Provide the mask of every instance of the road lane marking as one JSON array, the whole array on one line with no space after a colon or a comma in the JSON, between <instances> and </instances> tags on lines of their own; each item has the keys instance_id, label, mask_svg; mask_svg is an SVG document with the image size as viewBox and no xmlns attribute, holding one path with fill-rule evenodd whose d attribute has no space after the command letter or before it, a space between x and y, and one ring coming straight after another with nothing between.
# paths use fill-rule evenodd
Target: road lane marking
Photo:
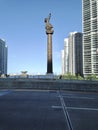
<instances>
[{"instance_id":1,"label":"road lane marking","mask_svg":"<svg viewBox=\"0 0 98 130\"><path fill-rule=\"evenodd\" d=\"M7 94L11 92L12 91L0 91L0 96L6 95Z\"/></svg>"},{"instance_id":2,"label":"road lane marking","mask_svg":"<svg viewBox=\"0 0 98 130\"><path fill-rule=\"evenodd\" d=\"M67 98L71 98L78 99L76 98L81 99L94 99L96 98L84 97L74 96L70 96L62 95L62 96Z\"/></svg>"},{"instance_id":3,"label":"road lane marking","mask_svg":"<svg viewBox=\"0 0 98 130\"><path fill-rule=\"evenodd\" d=\"M67 109L71 109L78 110L83 110L94 111L98 111L98 109L96 108L85 108L73 107L67 107Z\"/></svg>"},{"instance_id":4,"label":"road lane marking","mask_svg":"<svg viewBox=\"0 0 98 130\"><path fill-rule=\"evenodd\" d=\"M60 100L61 104L64 114L65 117L67 122L68 128L69 130L73 130L72 124L70 118L69 113L68 113L66 105L62 96L59 91L56 92L58 93Z\"/></svg>"},{"instance_id":5,"label":"road lane marking","mask_svg":"<svg viewBox=\"0 0 98 130\"><path fill-rule=\"evenodd\" d=\"M61 106L52 106L53 109L61 109L63 107Z\"/></svg>"}]
</instances>

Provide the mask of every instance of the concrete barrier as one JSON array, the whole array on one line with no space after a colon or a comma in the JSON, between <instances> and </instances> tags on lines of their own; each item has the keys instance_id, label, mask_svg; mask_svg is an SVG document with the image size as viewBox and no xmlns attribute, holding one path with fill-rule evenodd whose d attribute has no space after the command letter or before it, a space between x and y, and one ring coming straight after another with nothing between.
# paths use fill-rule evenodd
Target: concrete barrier
<instances>
[{"instance_id":1,"label":"concrete barrier","mask_svg":"<svg viewBox=\"0 0 98 130\"><path fill-rule=\"evenodd\" d=\"M87 91L98 92L98 81L90 81L84 80L80 81L78 80L64 80L60 79L62 80L58 79L59 80L53 79L40 79L24 78L16 78L12 79L8 78L0 78L0 89L34 89L49 90L66 90L81 91Z\"/></svg>"}]
</instances>

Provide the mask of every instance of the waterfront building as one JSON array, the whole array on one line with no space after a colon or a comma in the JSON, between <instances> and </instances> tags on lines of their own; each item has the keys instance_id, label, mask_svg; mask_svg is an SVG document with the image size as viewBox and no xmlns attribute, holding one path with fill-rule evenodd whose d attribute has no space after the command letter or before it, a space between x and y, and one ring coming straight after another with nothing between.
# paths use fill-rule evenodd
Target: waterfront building
<instances>
[{"instance_id":1,"label":"waterfront building","mask_svg":"<svg viewBox=\"0 0 98 130\"><path fill-rule=\"evenodd\" d=\"M6 40L0 39L0 75L3 74L7 74L7 58L8 52L8 48L5 41Z\"/></svg>"},{"instance_id":2,"label":"waterfront building","mask_svg":"<svg viewBox=\"0 0 98 130\"><path fill-rule=\"evenodd\" d=\"M79 75L83 76L83 48L82 44L83 46L82 41L82 33L78 32L71 32L69 35L69 37L64 39L64 50L62 50L62 74L67 74L69 73L73 75Z\"/></svg>"},{"instance_id":3,"label":"waterfront building","mask_svg":"<svg viewBox=\"0 0 98 130\"><path fill-rule=\"evenodd\" d=\"M69 64L68 59L68 38L65 38L64 41L64 50L61 51L62 59L62 73L63 75L68 73L68 62Z\"/></svg>"},{"instance_id":4,"label":"waterfront building","mask_svg":"<svg viewBox=\"0 0 98 130\"><path fill-rule=\"evenodd\" d=\"M69 73L75 75L79 75L83 76L83 54L82 49L83 51L82 46L82 33L78 32L72 32L69 34L68 43L68 48L69 46L68 53L69 51L68 55L70 56L68 56L69 64L68 62Z\"/></svg>"},{"instance_id":5,"label":"waterfront building","mask_svg":"<svg viewBox=\"0 0 98 130\"><path fill-rule=\"evenodd\" d=\"M65 72L63 71L65 70L64 67L65 67L64 64L65 60L64 59L64 50L61 51L61 56L62 68L62 74L63 76Z\"/></svg>"},{"instance_id":6,"label":"waterfront building","mask_svg":"<svg viewBox=\"0 0 98 130\"><path fill-rule=\"evenodd\" d=\"M98 76L98 0L82 0L82 17L83 33L83 71L84 77L89 76L87 75L96 74L94 75Z\"/></svg>"},{"instance_id":7,"label":"waterfront building","mask_svg":"<svg viewBox=\"0 0 98 130\"><path fill-rule=\"evenodd\" d=\"M64 62L65 60L64 65L64 73L67 74L69 69L68 54L68 38L65 38L64 41Z\"/></svg>"}]
</instances>

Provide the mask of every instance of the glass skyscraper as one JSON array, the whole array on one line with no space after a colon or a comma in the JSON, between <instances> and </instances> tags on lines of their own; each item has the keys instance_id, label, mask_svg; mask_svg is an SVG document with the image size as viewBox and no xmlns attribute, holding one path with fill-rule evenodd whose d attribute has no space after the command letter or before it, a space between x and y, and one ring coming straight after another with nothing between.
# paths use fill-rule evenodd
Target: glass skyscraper
<instances>
[{"instance_id":1,"label":"glass skyscraper","mask_svg":"<svg viewBox=\"0 0 98 130\"><path fill-rule=\"evenodd\" d=\"M62 66L62 75L65 74L65 70L64 67L65 69L64 62L65 62L64 57L64 50L62 50L61 53Z\"/></svg>"},{"instance_id":2,"label":"glass skyscraper","mask_svg":"<svg viewBox=\"0 0 98 130\"><path fill-rule=\"evenodd\" d=\"M1 39L0 40L0 75L3 74L7 74L7 57L8 53L7 55L8 47L6 45L5 41Z\"/></svg>"},{"instance_id":3,"label":"glass skyscraper","mask_svg":"<svg viewBox=\"0 0 98 130\"><path fill-rule=\"evenodd\" d=\"M68 38L65 38L64 41L64 50L61 51L62 59L62 74L67 74L68 72Z\"/></svg>"},{"instance_id":4,"label":"glass skyscraper","mask_svg":"<svg viewBox=\"0 0 98 130\"><path fill-rule=\"evenodd\" d=\"M64 41L64 60L65 58L64 67L65 67L64 70L65 74L67 74L69 69L68 68L68 64L69 66L68 61L68 38L65 38Z\"/></svg>"},{"instance_id":5,"label":"glass skyscraper","mask_svg":"<svg viewBox=\"0 0 98 130\"><path fill-rule=\"evenodd\" d=\"M98 75L98 0L82 0L82 14L83 30L83 72L84 76L87 76L91 74L96 74L97 77Z\"/></svg>"},{"instance_id":6,"label":"glass skyscraper","mask_svg":"<svg viewBox=\"0 0 98 130\"><path fill-rule=\"evenodd\" d=\"M83 76L83 62L82 58L83 60L82 53L83 55L83 51L82 47L83 49L82 42L82 33L78 32L72 32L69 34L68 43L69 51L68 49L69 55L68 53L69 57L68 55L69 65L68 63L69 69L69 73L73 74L74 75L79 75Z\"/></svg>"},{"instance_id":7,"label":"glass skyscraper","mask_svg":"<svg viewBox=\"0 0 98 130\"><path fill-rule=\"evenodd\" d=\"M73 75L79 75L83 76L83 54L82 56L83 52L82 39L82 33L78 32L71 32L69 35L69 37L64 39L64 50L62 52L62 74L67 74L69 73Z\"/></svg>"}]
</instances>

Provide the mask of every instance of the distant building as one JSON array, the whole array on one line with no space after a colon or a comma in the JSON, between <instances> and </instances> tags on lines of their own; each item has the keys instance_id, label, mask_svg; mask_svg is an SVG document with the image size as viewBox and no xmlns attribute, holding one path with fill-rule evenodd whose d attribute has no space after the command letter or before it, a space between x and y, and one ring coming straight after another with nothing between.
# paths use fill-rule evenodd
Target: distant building
<instances>
[{"instance_id":1,"label":"distant building","mask_svg":"<svg viewBox=\"0 0 98 130\"><path fill-rule=\"evenodd\" d=\"M78 32L71 32L69 35L69 37L64 39L64 50L62 50L62 74L66 74L69 73L74 75L78 75L78 74L82 76L83 76L83 50L82 37L82 33Z\"/></svg>"},{"instance_id":2,"label":"distant building","mask_svg":"<svg viewBox=\"0 0 98 130\"><path fill-rule=\"evenodd\" d=\"M67 74L69 69L68 54L68 38L65 38L64 41L64 61L65 59L64 66L64 73Z\"/></svg>"},{"instance_id":3,"label":"distant building","mask_svg":"<svg viewBox=\"0 0 98 130\"><path fill-rule=\"evenodd\" d=\"M68 57L69 61L69 73L73 74L74 75L78 75L78 74L82 76L83 76L83 56L82 41L82 33L78 32L71 32L69 35L68 42L69 48L68 53L69 51L69 59Z\"/></svg>"},{"instance_id":4,"label":"distant building","mask_svg":"<svg viewBox=\"0 0 98 130\"><path fill-rule=\"evenodd\" d=\"M64 56L64 50L61 51L61 55L62 67L62 74L66 73L64 71L65 69L64 68L65 66L64 65L65 61Z\"/></svg>"},{"instance_id":5,"label":"distant building","mask_svg":"<svg viewBox=\"0 0 98 130\"><path fill-rule=\"evenodd\" d=\"M0 40L0 75L3 74L7 74L7 59L8 51L8 47L6 45L5 41L1 39Z\"/></svg>"},{"instance_id":6,"label":"distant building","mask_svg":"<svg viewBox=\"0 0 98 130\"><path fill-rule=\"evenodd\" d=\"M68 72L68 38L65 38L64 41L64 50L61 51L62 55L62 74L67 74Z\"/></svg>"},{"instance_id":7,"label":"distant building","mask_svg":"<svg viewBox=\"0 0 98 130\"><path fill-rule=\"evenodd\" d=\"M91 74L96 74L97 77L98 75L98 0L82 0L82 13L83 19L82 17L83 29L83 73L85 77Z\"/></svg>"}]
</instances>

